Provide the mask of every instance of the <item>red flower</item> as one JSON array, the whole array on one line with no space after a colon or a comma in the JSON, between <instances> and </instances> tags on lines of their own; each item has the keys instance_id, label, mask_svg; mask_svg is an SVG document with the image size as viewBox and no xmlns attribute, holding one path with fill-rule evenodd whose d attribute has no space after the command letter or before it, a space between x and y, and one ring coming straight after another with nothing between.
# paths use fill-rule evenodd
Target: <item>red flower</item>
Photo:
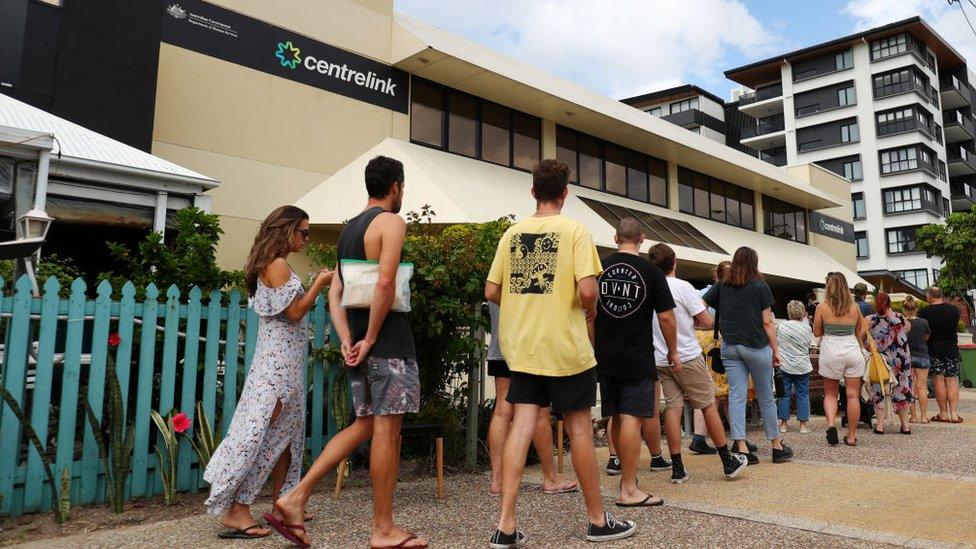
<instances>
[{"instance_id":1,"label":"red flower","mask_svg":"<svg viewBox=\"0 0 976 549\"><path fill-rule=\"evenodd\" d=\"M189 429L191 425L191 423L186 413L182 412L179 412L172 417L171 422L174 432L181 433Z\"/></svg>"},{"instance_id":2,"label":"red flower","mask_svg":"<svg viewBox=\"0 0 976 549\"><path fill-rule=\"evenodd\" d=\"M122 339L118 333L113 333L109 335L108 342L109 347L117 347L121 343Z\"/></svg>"}]
</instances>

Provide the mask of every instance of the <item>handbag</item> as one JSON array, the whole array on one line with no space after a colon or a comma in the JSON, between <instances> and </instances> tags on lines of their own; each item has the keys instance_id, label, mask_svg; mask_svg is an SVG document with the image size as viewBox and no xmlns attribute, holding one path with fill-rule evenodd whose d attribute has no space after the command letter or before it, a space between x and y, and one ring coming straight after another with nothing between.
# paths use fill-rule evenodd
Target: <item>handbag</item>
<instances>
[{"instance_id":1,"label":"handbag","mask_svg":"<svg viewBox=\"0 0 976 549\"><path fill-rule=\"evenodd\" d=\"M774 398L782 398L786 396L785 391L783 374L779 368L775 368L773 380L774 384Z\"/></svg>"},{"instance_id":2,"label":"handbag","mask_svg":"<svg viewBox=\"0 0 976 549\"><path fill-rule=\"evenodd\" d=\"M712 346L705 354L706 362L713 371L718 374L725 374L726 371L721 356L721 347L719 331L719 321L720 309L718 306L720 299L717 299L715 309L716 313L714 322ZM721 284L719 284L717 292L720 298Z\"/></svg>"},{"instance_id":3,"label":"handbag","mask_svg":"<svg viewBox=\"0 0 976 549\"><path fill-rule=\"evenodd\" d=\"M340 266L343 288L341 303L344 308L361 309L370 309L375 288L379 275L379 262L374 260L340 259ZM409 282L413 275L414 267L413 263L400 263L398 267L396 277L394 302L390 311L399 312L411 312Z\"/></svg>"}]
</instances>

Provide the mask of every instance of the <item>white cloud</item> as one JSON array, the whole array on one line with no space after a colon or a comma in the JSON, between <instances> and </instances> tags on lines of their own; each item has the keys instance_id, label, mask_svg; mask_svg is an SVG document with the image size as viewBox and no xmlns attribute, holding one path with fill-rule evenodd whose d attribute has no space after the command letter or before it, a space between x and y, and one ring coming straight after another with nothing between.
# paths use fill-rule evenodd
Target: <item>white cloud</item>
<instances>
[{"instance_id":1,"label":"white cloud","mask_svg":"<svg viewBox=\"0 0 976 549\"><path fill-rule=\"evenodd\" d=\"M520 60L559 74L587 87L616 98L635 95L691 81L723 85L722 73L728 66L728 55L733 51L751 60L773 54L785 47L783 39L760 23L739 0L542 0L529 2L514 0L481 0L446 2L438 0L396 0L398 9ZM724 90L714 90L722 96Z\"/></svg>"},{"instance_id":2,"label":"white cloud","mask_svg":"<svg viewBox=\"0 0 976 549\"><path fill-rule=\"evenodd\" d=\"M863 30L917 15L921 16L944 39L966 58L971 70L976 63L976 35L967 23L958 3L950 4L942 0L850 0L842 11L854 18L856 30ZM976 26L976 8L967 0L962 0L971 22Z\"/></svg>"}]
</instances>

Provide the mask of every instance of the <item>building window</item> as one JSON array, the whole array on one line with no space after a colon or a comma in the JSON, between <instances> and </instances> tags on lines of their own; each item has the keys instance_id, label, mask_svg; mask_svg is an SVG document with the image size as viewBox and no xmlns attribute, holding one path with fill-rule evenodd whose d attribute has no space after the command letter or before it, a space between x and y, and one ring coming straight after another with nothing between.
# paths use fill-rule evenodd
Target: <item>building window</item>
<instances>
[{"instance_id":1,"label":"building window","mask_svg":"<svg viewBox=\"0 0 976 549\"><path fill-rule=\"evenodd\" d=\"M493 104L486 104L482 106L481 121L481 132L482 138L481 147L482 159L490 162L508 166L511 161L511 146L510 142L511 132L511 118L509 109Z\"/></svg>"},{"instance_id":2,"label":"building window","mask_svg":"<svg viewBox=\"0 0 976 549\"><path fill-rule=\"evenodd\" d=\"M806 210L798 206L763 195L764 222L764 230L765 234L802 243L807 243L806 220Z\"/></svg>"},{"instance_id":3,"label":"building window","mask_svg":"<svg viewBox=\"0 0 976 549\"><path fill-rule=\"evenodd\" d=\"M918 150L914 147L896 149L880 152L881 173L886 174L918 169Z\"/></svg>"},{"instance_id":4,"label":"building window","mask_svg":"<svg viewBox=\"0 0 976 549\"><path fill-rule=\"evenodd\" d=\"M887 248L888 254L898 254L915 253L917 249L916 234L917 226L910 226L891 229L886 229L887 239Z\"/></svg>"},{"instance_id":5,"label":"building window","mask_svg":"<svg viewBox=\"0 0 976 549\"><path fill-rule=\"evenodd\" d=\"M884 189L883 194L884 210L886 214L900 213L923 210L928 210L939 215L942 206L937 193L927 186L916 185L914 186L890 189Z\"/></svg>"},{"instance_id":6,"label":"building window","mask_svg":"<svg viewBox=\"0 0 976 549\"><path fill-rule=\"evenodd\" d=\"M869 257L869 245L866 231L860 231L855 233L856 258L860 259Z\"/></svg>"},{"instance_id":7,"label":"building window","mask_svg":"<svg viewBox=\"0 0 976 549\"><path fill-rule=\"evenodd\" d=\"M478 115L478 104L472 97L451 92L449 96L448 137L448 151L472 157L477 157Z\"/></svg>"},{"instance_id":8,"label":"building window","mask_svg":"<svg viewBox=\"0 0 976 549\"><path fill-rule=\"evenodd\" d=\"M662 113L662 108L661 106L657 106L651 108L646 111L647 112L653 116L661 117Z\"/></svg>"},{"instance_id":9,"label":"building window","mask_svg":"<svg viewBox=\"0 0 976 549\"><path fill-rule=\"evenodd\" d=\"M857 103L855 87L854 86L850 86L837 90L838 100L838 106L844 107L842 106L854 105Z\"/></svg>"},{"instance_id":10,"label":"building window","mask_svg":"<svg viewBox=\"0 0 976 549\"><path fill-rule=\"evenodd\" d=\"M908 107L900 110L879 113L876 115L877 123L877 131L879 136L902 132L909 129L909 122L913 117L914 111L912 107Z\"/></svg>"},{"instance_id":11,"label":"building window","mask_svg":"<svg viewBox=\"0 0 976 549\"><path fill-rule=\"evenodd\" d=\"M871 44L871 60L879 60L906 52L908 49L907 36L905 33L881 39L876 41Z\"/></svg>"},{"instance_id":12,"label":"building window","mask_svg":"<svg viewBox=\"0 0 976 549\"><path fill-rule=\"evenodd\" d=\"M667 207L667 162L639 152L615 145L561 126L556 127L556 158L570 166L570 181L586 187L628 197L639 201Z\"/></svg>"},{"instance_id":13,"label":"building window","mask_svg":"<svg viewBox=\"0 0 976 549\"><path fill-rule=\"evenodd\" d=\"M754 192L716 178L681 167L678 171L679 189L679 210L692 215L751 230L755 230L754 207Z\"/></svg>"},{"instance_id":14,"label":"building window","mask_svg":"<svg viewBox=\"0 0 976 549\"><path fill-rule=\"evenodd\" d=\"M945 217L949 216L951 212L950 200L946 198L942 198L942 215Z\"/></svg>"},{"instance_id":15,"label":"building window","mask_svg":"<svg viewBox=\"0 0 976 549\"><path fill-rule=\"evenodd\" d=\"M841 138L841 142L846 143L859 142L859 131L857 121L852 123L846 124L840 127Z\"/></svg>"},{"instance_id":16,"label":"building window","mask_svg":"<svg viewBox=\"0 0 976 549\"><path fill-rule=\"evenodd\" d=\"M699 108L699 101L697 97L695 97L672 103L671 102L670 109L670 114L674 114L685 111Z\"/></svg>"},{"instance_id":17,"label":"building window","mask_svg":"<svg viewBox=\"0 0 976 549\"><path fill-rule=\"evenodd\" d=\"M444 144L443 137L445 125L445 113L444 104L446 95L442 89L413 78L411 92L411 105L410 120L411 124L410 131L412 141L441 148Z\"/></svg>"},{"instance_id":18,"label":"building window","mask_svg":"<svg viewBox=\"0 0 976 549\"><path fill-rule=\"evenodd\" d=\"M513 163L514 167L525 170L531 170L541 159L541 121L534 117L521 113L513 111L514 123L513 148Z\"/></svg>"},{"instance_id":19,"label":"building window","mask_svg":"<svg viewBox=\"0 0 976 549\"><path fill-rule=\"evenodd\" d=\"M866 206L863 192L851 194L853 209L853 218L857 220L866 218Z\"/></svg>"},{"instance_id":20,"label":"building window","mask_svg":"<svg viewBox=\"0 0 976 549\"><path fill-rule=\"evenodd\" d=\"M892 273L919 289L927 289L929 286L929 278L927 269L914 269L912 270L908 270L892 271Z\"/></svg>"},{"instance_id":21,"label":"building window","mask_svg":"<svg viewBox=\"0 0 976 549\"><path fill-rule=\"evenodd\" d=\"M853 67L853 57L852 50L848 49L835 55L835 70L841 70Z\"/></svg>"},{"instance_id":22,"label":"building window","mask_svg":"<svg viewBox=\"0 0 976 549\"><path fill-rule=\"evenodd\" d=\"M850 180L855 181L863 180L863 174L861 161L859 157L855 160L847 161L842 164L843 173L844 177Z\"/></svg>"},{"instance_id":23,"label":"building window","mask_svg":"<svg viewBox=\"0 0 976 549\"><path fill-rule=\"evenodd\" d=\"M938 162L938 172L939 170L938 176L940 180L945 181L947 180L946 169L946 165L944 161L940 160Z\"/></svg>"}]
</instances>

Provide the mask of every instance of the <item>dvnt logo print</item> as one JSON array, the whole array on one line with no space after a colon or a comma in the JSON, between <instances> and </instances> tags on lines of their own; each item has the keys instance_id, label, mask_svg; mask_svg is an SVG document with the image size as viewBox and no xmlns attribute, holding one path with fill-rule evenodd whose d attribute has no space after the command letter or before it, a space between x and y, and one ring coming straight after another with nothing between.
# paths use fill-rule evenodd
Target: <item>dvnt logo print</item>
<instances>
[{"instance_id":1,"label":"dvnt logo print","mask_svg":"<svg viewBox=\"0 0 976 549\"><path fill-rule=\"evenodd\" d=\"M282 66L294 69L303 61L300 55L300 49L294 46L291 41L278 42L275 54Z\"/></svg>"}]
</instances>

